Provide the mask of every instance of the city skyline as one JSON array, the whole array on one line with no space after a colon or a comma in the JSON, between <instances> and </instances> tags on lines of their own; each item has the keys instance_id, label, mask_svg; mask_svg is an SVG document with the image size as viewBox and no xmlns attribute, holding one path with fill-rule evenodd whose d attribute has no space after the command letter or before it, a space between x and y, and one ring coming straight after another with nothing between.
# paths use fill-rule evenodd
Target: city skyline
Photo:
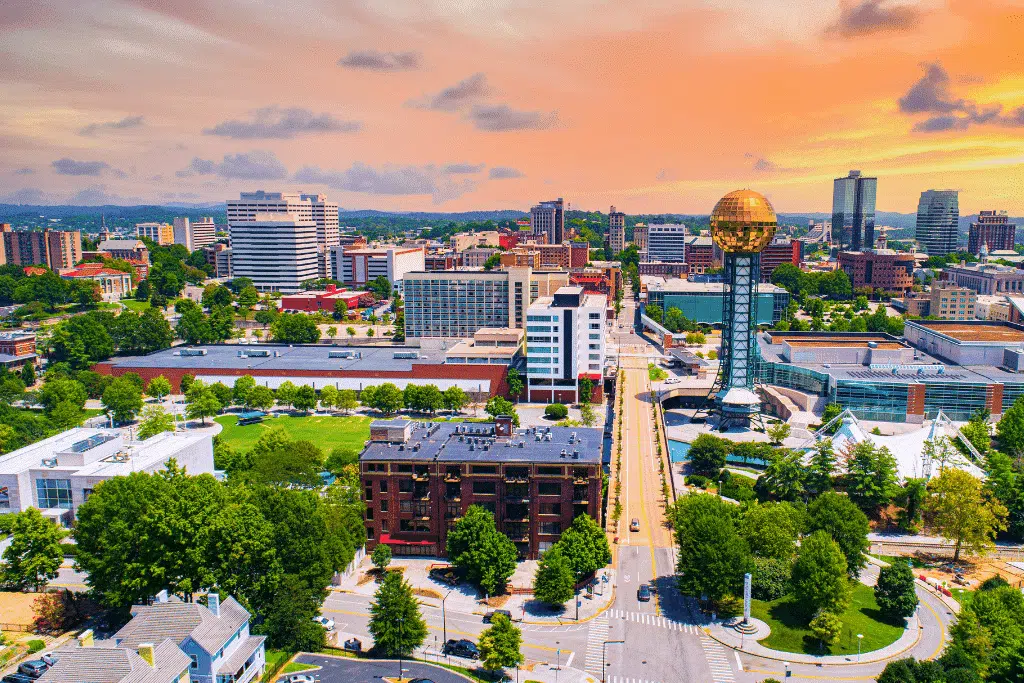
<instances>
[{"instance_id":1,"label":"city skyline","mask_svg":"<svg viewBox=\"0 0 1024 683\"><path fill-rule=\"evenodd\" d=\"M92 3L17 3L0 17L3 111L0 130L6 153L0 169L0 202L118 204L219 201L257 187L325 193L345 208L409 210L529 209L533 197L565 196L575 206L597 209L613 204L628 212L704 213L725 190L757 186L781 212L829 212L833 179L856 167L879 180L878 210L912 213L922 190L958 188L964 215L994 207L1022 215L1024 86L1012 66L1013 36L1020 28L1019 2L855 1L803 4L782 11L765 2L681 3L669 9L656 2L468 5L456 14L441 3L354 3L328 9L299 1L287 12L252 3L234 8L200 1L98 0ZM740 88L745 106L729 106Z\"/></svg>"}]
</instances>

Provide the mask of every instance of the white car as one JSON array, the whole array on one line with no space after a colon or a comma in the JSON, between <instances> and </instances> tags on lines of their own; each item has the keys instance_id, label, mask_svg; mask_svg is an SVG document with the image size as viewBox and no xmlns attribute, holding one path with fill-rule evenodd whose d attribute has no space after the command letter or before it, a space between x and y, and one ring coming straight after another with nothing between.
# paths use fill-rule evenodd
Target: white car
<instances>
[{"instance_id":1,"label":"white car","mask_svg":"<svg viewBox=\"0 0 1024 683\"><path fill-rule=\"evenodd\" d=\"M333 631L335 627L335 621L323 616L318 616L313 618L314 623L316 623L323 627L327 632Z\"/></svg>"},{"instance_id":2,"label":"white car","mask_svg":"<svg viewBox=\"0 0 1024 683\"><path fill-rule=\"evenodd\" d=\"M316 683L316 679L312 675L306 674L296 674L287 678L288 683Z\"/></svg>"},{"instance_id":3,"label":"white car","mask_svg":"<svg viewBox=\"0 0 1024 683\"><path fill-rule=\"evenodd\" d=\"M664 381L664 384L668 385L669 384L677 384L681 381L677 378L669 378Z\"/></svg>"}]
</instances>

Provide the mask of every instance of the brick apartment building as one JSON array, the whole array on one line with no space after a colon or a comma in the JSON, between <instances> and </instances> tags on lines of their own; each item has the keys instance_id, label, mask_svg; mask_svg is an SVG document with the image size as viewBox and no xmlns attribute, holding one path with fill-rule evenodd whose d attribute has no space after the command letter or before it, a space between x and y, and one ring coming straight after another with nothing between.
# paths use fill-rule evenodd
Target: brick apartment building
<instances>
[{"instance_id":1,"label":"brick apartment building","mask_svg":"<svg viewBox=\"0 0 1024 683\"><path fill-rule=\"evenodd\" d=\"M850 251L841 252L838 259L839 267L848 275L854 289L868 287L896 293L906 293L912 289L914 282L915 259L913 254L897 252L890 250L876 250L860 252Z\"/></svg>"},{"instance_id":2,"label":"brick apartment building","mask_svg":"<svg viewBox=\"0 0 1024 683\"><path fill-rule=\"evenodd\" d=\"M770 282L771 275L775 268L786 263L799 267L802 260L803 244L800 240L790 239L777 239L765 247L761 254L761 281Z\"/></svg>"},{"instance_id":3,"label":"brick apartment building","mask_svg":"<svg viewBox=\"0 0 1024 683\"><path fill-rule=\"evenodd\" d=\"M34 265L44 265L55 271L74 267L82 258L81 231L45 230L41 231L23 230L12 230L10 224L0 222L0 232L4 241L0 247L0 265L7 264L27 266Z\"/></svg>"},{"instance_id":4,"label":"brick apartment building","mask_svg":"<svg viewBox=\"0 0 1024 683\"><path fill-rule=\"evenodd\" d=\"M8 331L0 333L0 364L10 370L17 369L28 363L34 363L37 358L36 347L36 336L35 332Z\"/></svg>"},{"instance_id":5,"label":"brick apartment building","mask_svg":"<svg viewBox=\"0 0 1024 683\"><path fill-rule=\"evenodd\" d=\"M427 423L404 420L375 421L371 426L370 442L360 457L361 480L366 508L367 549L371 550L379 543L386 543L396 555L444 556L448 531L472 504L480 505L493 513L497 528L515 543L522 557L533 560L555 543L577 514L588 514L601 524L601 493L602 431L591 428L543 427L516 430L509 417L499 417L492 423Z\"/></svg>"}]
</instances>

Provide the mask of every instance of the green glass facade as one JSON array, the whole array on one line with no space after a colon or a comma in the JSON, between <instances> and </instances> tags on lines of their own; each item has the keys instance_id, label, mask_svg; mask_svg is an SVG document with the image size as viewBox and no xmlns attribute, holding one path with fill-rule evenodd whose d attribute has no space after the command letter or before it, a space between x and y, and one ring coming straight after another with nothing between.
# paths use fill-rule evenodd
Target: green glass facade
<instances>
[{"instance_id":1,"label":"green glass facade","mask_svg":"<svg viewBox=\"0 0 1024 683\"><path fill-rule=\"evenodd\" d=\"M714 325L722 325L723 305L723 294L719 292L667 292L652 290L648 291L648 304L658 305L664 312L673 307L678 308L684 316L699 323ZM756 324L761 325L770 325L776 323L781 319L789 304L789 292L759 292L757 296L757 313Z\"/></svg>"}]
</instances>

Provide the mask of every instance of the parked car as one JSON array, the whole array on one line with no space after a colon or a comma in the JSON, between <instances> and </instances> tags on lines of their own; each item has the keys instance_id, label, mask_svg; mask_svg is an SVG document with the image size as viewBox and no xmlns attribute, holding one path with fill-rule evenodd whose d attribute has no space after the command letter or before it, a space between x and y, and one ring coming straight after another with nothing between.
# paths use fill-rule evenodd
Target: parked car
<instances>
[{"instance_id":1,"label":"parked car","mask_svg":"<svg viewBox=\"0 0 1024 683\"><path fill-rule=\"evenodd\" d=\"M2 679L2 683L33 683L35 680L26 675L21 673L14 673L4 676Z\"/></svg>"},{"instance_id":2,"label":"parked car","mask_svg":"<svg viewBox=\"0 0 1024 683\"><path fill-rule=\"evenodd\" d=\"M450 639L445 644L442 650L443 654L476 660L479 659L479 651L476 645L471 641L463 639L462 640Z\"/></svg>"},{"instance_id":3,"label":"parked car","mask_svg":"<svg viewBox=\"0 0 1024 683\"><path fill-rule=\"evenodd\" d=\"M680 380L677 378L670 378L665 380L664 384L668 385L680 383Z\"/></svg>"},{"instance_id":4,"label":"parked car","mask_svg":"<svg viewBox=\"0 0 1024 683\"><path fill-rule=\"evenodd\" d=\"M59 658L54 656L48 653L41 656L40 659L44 662L50 667L51 667L59 661Z\"/></svg>"},{"instance_id":5,"label":"parked car","mask_svg":"<svg viewBox=\"0 0 1024 683\"><path fill-rule=\"evenodd\" d=\"M511 621L512 617L511 612L507 610L499 610L488 611L483 618L483 623L491 623L495 615L503 615Z\"/></svg>"},{"instance_id":6,"label":"parked car","mask_svg":"<svg viewBox=\"0 0 1024 683\"><path fill-rule=\"evenodd\" d=\"M301 673L299 674L295 674L288 677L288 683L316 683L315 678L309 674Z\"/></svg>"},{"instance_id":7,"label":"parked car","mask_svg":"<svg viewBox=\"0 0 1024 683\"><path fill-rule=\"evenodd\" d=\"M651 590L647 584L642 584L639 588L637 592L637 597L638 601L642 602L646 602L651 600Z\"/></svg>"},{"instance_id":8,"label":"parked car","mask_svg":"<svg viewBox=\"0 0 1024 683\"><path fill-rule=\"evenodd\" d=\"M38 679L48 670L49 666L45 661L39 659L25 662L18 667L18 672L23 674L32 679Z\"/></svg>"},{"instance_id":9,"label":"parked car","mask_svg":"<svg viewBox=\"0 0 1024 683\"><path fill-rule=\"evenodd\" d=\"M431 679L423 678L415 678L417 679L413 679L408 683L433 683L435 682Z\"/></svg>"},{"instance_id":10,"label":"parked car","mask_svg":"<svg viewBox=\"0 0 1024 683\"><path fill-rule=\"evenodd\" d=\"M362 652L362 644L360 640L356 638L352 638L343 642L343 649L347 651L354 652Z\"/></svg>"},{"instance_id":11,"label":"parked car","mask_svg":"<svg viewBox=\"0 0 1024 683\"><path fill-rule=\"evenodd\" d=\"M320 615L313 618L313 621L323 627L327 632L333 631L335 627L335 621L324 616Z\"/></svg>"},{"instance_id":12,"label":"parked car","mask_svg":"<svg viewBox=\"0 0 1024 683\"><path fill-rule=\"evenodd\" d=\"M436 567L429 570L429 577L434 580L453 586L458 585L459 581L458 575L454 568L450 567Z\"/></svg>"},{"instance_id":13,"label":"parked car","mask_svg":"<svg viewBox=\"0 0 1024 683\"><path fill-rule=\"evenodd\" d=\"M638 518L632 518L630 525L630 532L638 532L640 529L640 523Z\"/></svg>"}]
</instances>

